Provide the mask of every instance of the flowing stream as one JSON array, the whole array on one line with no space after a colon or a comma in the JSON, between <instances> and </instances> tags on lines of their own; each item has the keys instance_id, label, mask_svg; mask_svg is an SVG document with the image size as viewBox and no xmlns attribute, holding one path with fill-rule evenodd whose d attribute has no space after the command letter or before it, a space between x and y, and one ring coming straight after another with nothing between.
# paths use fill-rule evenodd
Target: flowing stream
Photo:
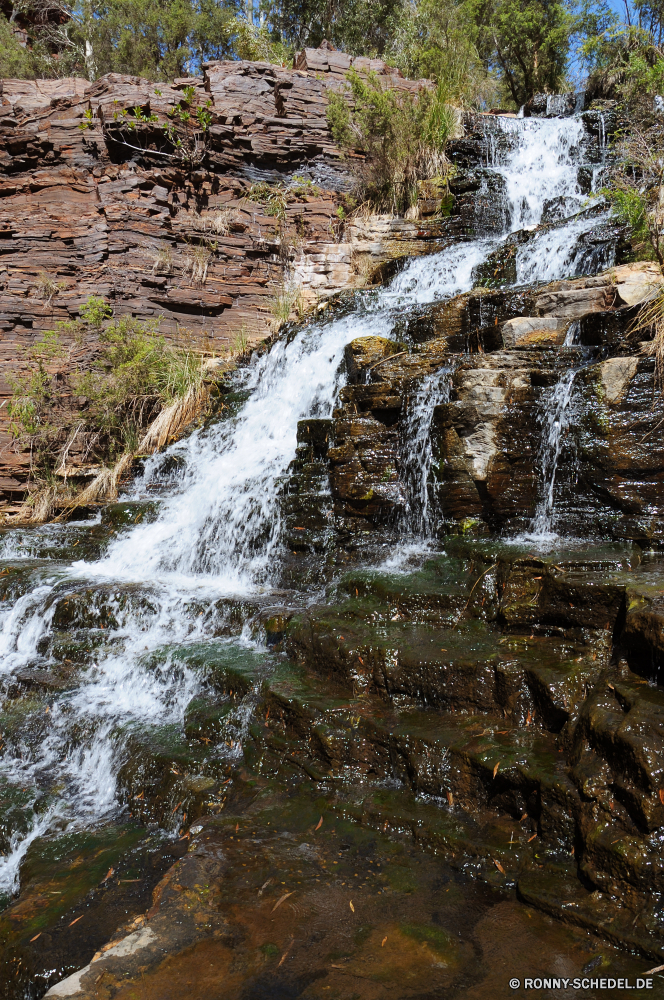
<instances>
[{"instance_id":1,"label":"flowing stream","mask_svg":"<svg viewBox=\"0 0 664 1000\"><path fill-rule=\"evenodd\" d=\"M131 490L134 501L160 495L157 519L121 530L99 560L66 562L35 557L35 545L71 530L71 526L5 535L0 556L14 565L25 562L23 582L0 607L0 677L7 692L21 672L47 670L57 657L58 620L85 597L84 619L103 641L90 650L73 688L52 693L47 713L40 703L6 739L0 765L2 787L14 795L8 830L8 847L0 861L0 892L17 892L21 862L34 838L90 828L123 814L117 774L130 753L130 740L149 729L182 727L185 710L202 682L180 651L219 638L224 599L259 599L275 586L283 543L278 490L296 450L298 421L307 416L329 417L344 381L343 348L354 338L375 335L390 337L398 319L410 310L472 288L474 270L509 233L458 244L435 255L413 260L385 289L357 294L355 310L343 317L311 323L251 364L240 387L246 398L235 414L171 447L165 456L154 456ZM487 164L504 179L510 232L535 227L555 201L561 219L585 206L577 179L583 128L578 118L493 120L506 139ZM413 397L405 440L413 509L412 531L429 534L428 481L431 463L430 427L434 408L449 393L450 373L446 367L427 380ZM582 215L539 232L518 248L518 282L542 281L590 269L579 240L598 220ZM544 425L546 491L541 504L543 522L552 515L556 466L574 377L571 371L553 393L552 416ZM168 483L162 479L165 458L180 470ZM255 641L248 632L236 642L251 648ZM235 747L214 750L222 757L237 752ZM177 811L171 823L174 830L182 817ZM596 269L612 261L597 260Z\"/></svg>"}]
</instances>

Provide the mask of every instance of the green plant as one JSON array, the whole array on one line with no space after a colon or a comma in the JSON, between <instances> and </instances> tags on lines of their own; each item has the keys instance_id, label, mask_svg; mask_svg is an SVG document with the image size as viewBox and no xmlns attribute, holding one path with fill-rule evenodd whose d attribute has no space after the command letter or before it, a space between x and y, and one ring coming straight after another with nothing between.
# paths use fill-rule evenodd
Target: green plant
<instances>
[{"instance_id":1,"label":"green plant","mask_svg":"<svg viewBox=\"0 0 664 1000\"><path fill-rule=\"evenodd\" d=\"M81 121L78 126L80 130L85 131L90 128L94 126L93 116L93 112L91 108L87 108L84 113Z\"/></svg>"},{"instance_id":2,"label":"green plant","mask_svg":"<svg viewBox=\"0 0 664 1000\"><path fill-rule=\"evenodd\" d=\"M243 325L238 333L236 333L232 339L230 351L232 356L242 356L248 351L248 338L245 325Z\"/></svg>"},{"instance_id":3,"label":"green plant","mask_svg":"<svg viewBox=\"0 0 664 1000\"><path fill-rule=\"evenodd\" d=\"M112 316L112 309L103 298L94 295L89 297L85 305L81 308L80 313L81 320L90 327L96 330L101 329L103 323Z\"/></svg>"},{"instance_id":4,"label":"green plant","mask_svg":"<svg viewBox=\"0 0 664 1000\"><path fill-rule=\"evenodd\" d=\"M664 200L664 138L657 126L649 130L641 128L636 121L617 138L615 164L609 176L610 183L602 192L612 205L614 213L630 229L634 254L637 259L655 260L664 268L664 218L662 214L662 204Z\"/></svg>"},{"instance_id":5,"label":"green plant","mask_svg":"<svg viewBox=\"0 0 664 1000\"><path fill-rule=\"evenodd\" d=\"M273 37L267 27L263 25L256 25L244 17L238 16L231 21L229 26L234 42L234 49L239 58L254 61L264 61L279 65L291 62L293 57L293 48Z\"/></svg>"},{"instance_id":6,"label":"green plant","mask_svg":"<svg viewBox=\"0 0 664 1000\"><path fill-rule=\"evenodd\" d=\"M272 331L276 332L295 315L295 318L301 318L305 310L305 306L301 288L295 286L282 285L275 293L269 306L273 317L272 324Z\"/></svg>"},{"instance_id":7,"label":"green plant","mask_svg":"<svg viewBox=\"0 0 664 1000\"><path fill-rule=\"evenodd\" d=\"M266 215L274 217L283 222L286 216L287 194L284 188L280 186L271 185L266 182L261 182L253 184L248 193L248 198L255 203L263 206Z\"/></svg>"},{"instance_id":8,"label":"green plant","mask_svg":"<svg viewBox=\"0 0 664 1000\"><path fill-rule=\"evenodd\" d=\"M201 353L192 349L168 345L159 333L157 323L144 323L127 315L108 323L109 308L101 297L92 297L81 311L79 324L60 324L58 330L45 333L27 355L33 370L14 379L9 407L11 433L32 452L35 471L42 479L55 469L63 467L75 441L89 461L110 462L119 454L132 450L150 422L162 409L177 399L192 400L199 397L204 375ZM64 340L74 336L86 340L94 356L84 364L70 359L65 367L57 362L70 352ZM67 393L79 400L79 412L73 414L70 407L63 405L63 396Z\"/></svg>"},{"instance_id":9,"label":"green plant","mask_svg":"<svg viewBox=\"0 0 664 1000\"><path fill-rule=\"evenodd\" d=\"M320 188L314 184L312 180L301 175L294 174L292 178L289 189L297 198L316 197L320 196Z\"/></svg>"},{"instance_id":10,"label":"green plant","mask_svg":"<svg viewBox=\"0 0 664 1000\"><path fill-rule=\"evenodd\" d=\"M366 159L359 173L359 187L363 198L372 209L403 212L417 201L417 181L446 172L448 165L444 154L447 143L460 129L459 114L449 103L444 87L440 84L433 88L422 88L416 95L391 89L374 74L364 77L352 69L347 75L348 91L330 93L327 115L333 137L341 147L364 151Z\"/></svg>"}]
</instances>

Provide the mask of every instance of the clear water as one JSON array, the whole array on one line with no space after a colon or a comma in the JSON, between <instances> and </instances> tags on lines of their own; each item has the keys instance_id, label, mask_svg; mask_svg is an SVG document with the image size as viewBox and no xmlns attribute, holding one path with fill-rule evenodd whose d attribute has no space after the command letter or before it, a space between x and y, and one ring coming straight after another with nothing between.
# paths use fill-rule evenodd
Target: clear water
<instances>
[{"instance_id":1,"label":"clear water","mask_svg":"<svg viewBox=\"0 0 664 1000\"><path fill-rule=\"evenodd\" d=\"M127 754L127 734L148 727L182 725L185 707L201 685L198 677L173 651L216 636L219 622L214 602L224 595L251 597L273 587L282 545L278 487L295 453L298 421L306 416L329 417L344 379L343 350L353 338L375 335L390 336L397 321L411 309L470 289L473 270L501 242L495 238L462 244L411 262L384 290L358 295L354 312L340 318L312 323L253 363L246 374L247 401L234 416L173 446L167 453L180 459L183 471L164 490L158 520L122 531L100 561L35 567L33 589L0 607L0 681L7 684L18 670L50 665L42 643L50 634L57 601L82 588L103 589L114 608L117 625L109 629L104 645L91 655L74 689L52 696L49 714L39 713L40 739L21 739L6 747L0 763L0 777L29 796L7 856L0 858L0 891L16 892L21 861L34 837L103 823L119 811L117 773ZM505 179L512 230L537 225L547 202L557 197L578 208L580 201L576 180L581 125L573 119L547 121L503 120L501 127L509 132L510 150L494 167ZM449 373L441 370L424 385L412 401L407 458L416 532L429 531L428 480L431 462L429 431L433 409L449 390ZM525 244L518 261L520 280L543 280L568 274L585 221L575 220ZM145 496L162 483L158 456L135 486L133 496ZM29 545L18 545L7 537L0 558L29 560ZM559 451L551 444L553 476Z\"/></svg>"}]
</instances>

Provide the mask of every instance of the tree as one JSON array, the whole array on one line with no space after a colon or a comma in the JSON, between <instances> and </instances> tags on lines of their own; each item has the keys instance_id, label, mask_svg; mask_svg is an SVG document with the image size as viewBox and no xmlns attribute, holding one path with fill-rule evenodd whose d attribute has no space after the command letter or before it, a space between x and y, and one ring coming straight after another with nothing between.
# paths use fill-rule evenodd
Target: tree
<instances>
[{"instance_id":1,"label":"tree","mask_svg":"<svg viewBox=\"0 0 664 1000\"><path fill-rule=\"evenodd\" d=\"M397 64L407 77L432 79L443 86L449 100L466 105L481 104L491 101L495 90L495 78L487 74L477 51L479 30L467 5L448 0L419 0L408 5L396 22L387 56Z\"/></svg>"},{"instance_id":2,"label":"tree","mask_svg":"<svg viewBox=\"0 0 664 1000\"><path fill-rule=\"evenodd\" d=\"M558 92L564 85L568 63L570 38L575 24L573 15L567 5L559 0L467 0L467 6L472 11L479 30L478 47L488 66L496 66L511 97L517 107L523 106L536 92Z\"/></svg>"}]
</instances>

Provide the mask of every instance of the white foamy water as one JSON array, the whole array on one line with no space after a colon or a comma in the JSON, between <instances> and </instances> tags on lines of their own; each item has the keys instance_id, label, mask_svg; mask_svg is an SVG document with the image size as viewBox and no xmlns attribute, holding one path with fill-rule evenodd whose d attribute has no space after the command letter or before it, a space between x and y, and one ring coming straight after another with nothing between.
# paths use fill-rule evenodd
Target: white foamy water
<instances>
[{"instance_id":1,"label":"white foamy water","mask_svg":"<svg viewBox=\"0 0 664 1000\"><path fill-rule=\"evenodd\" d=\"M21 671L50 666L44 645L52 636L56 604L77 589L103 593L118 623L105 633L104 645L90 653L73 689L49 697L49 714L39 709L40 738L15 740L0 761L0 774L20 788L30 788L43 802L12 838L7 856L0 860L0 890L15 890L20 863L33 840L53 829L74 829L105 821L118 812L117 773L127 754L127 734L142 728L182 724L186 705L200 687L200 679L171 651L219 634L214 602L223 595L257 595L274 585L281 549L279 487L295 454L298 421L308 416L329 417L344 379L344 346L359 336L390 336L396 322L414 308L470 289L473 271L501 242L495 237L454 245L437 254L412 260L387 288L357 296L355 311L339 318L311 323L255 361L246 374L247 400L233 416L174 445L167 452L180 460L182 471L164 490L157 520L121 532L101 561L54 567L52 578L40 576L31 592L0 606L0 682ZM505 179L512 230L537 224L551 198L578 199L574 167L581 125L572 119L551 122L529 119L499 124L509 134L511 150L495 166ZM425 536L429 527L428 482L431 460L430 426L434 407L449 389L449 371L440 371L415 393L407 448L417 532ZM518 261L520 280L536 280L568 274L582 223L576 220L528 243ZM159 485L160 458L153 459L135 489L138 496ZM2 557L16 559L31 553L29 543L8 543ZM406 564L410 553L404 550L390 568ZM422 550L422 542L412 542L412 553Z\"/></svg>"},{"instance_id":2,"label":"white foamy water","mask_svg":"<svg viewBox=\"0 0 664 1000\"><path fill-rule=\"evenodd\" d=\"M447 401L450 393L450 378L453 368L446 367L424 379L409 400L401 446L405 478L409 486L410 501L405 520L407 531L425 538L431 535L433 527L430 514L430 475L433 458L431 428L435 407Z\"/></svg>"},{"instance_id":3,"label":"white foamy water","mask_svg":"<svg viewBox=\"0 0 664 1000\"><path fill-rule=\"evenodd\" d=\"M513 139L508 152L494 153L491 165L504 178L513 231L530 228L539 224L546 206L561 199L564 208L563 215L571 215L583 207L584 199L578 183L579 152L584 130L582 120L574 118L545 119L525 118L521 119L503 119L502 129Z\"/></svg>"}]
</instances>

